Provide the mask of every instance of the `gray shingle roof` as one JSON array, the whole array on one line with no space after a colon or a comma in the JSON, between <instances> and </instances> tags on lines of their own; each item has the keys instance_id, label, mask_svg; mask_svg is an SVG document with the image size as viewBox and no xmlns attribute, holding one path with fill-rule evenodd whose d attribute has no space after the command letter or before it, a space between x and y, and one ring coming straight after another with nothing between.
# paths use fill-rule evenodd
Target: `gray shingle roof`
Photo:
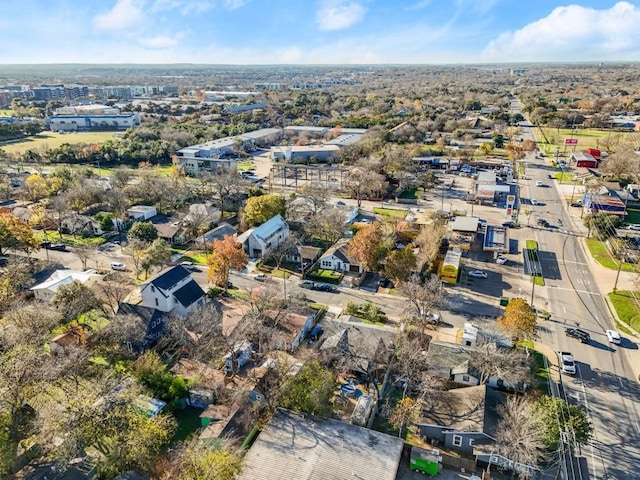
<instances>
[{"instance_id":1,"label":"gray shingle roof","mask_svg":"<svg viewBox=\"0 0 640 480\"><path fill-rule=\"evenodd\" d=\"M352 480L356 478L364 480L395 480L403 446L403 440L386 434L335 420L311 415L304 415L278 408L271 419L245 457L243 472L237 480L329 480Z\"/></svg>"}]
</instances>

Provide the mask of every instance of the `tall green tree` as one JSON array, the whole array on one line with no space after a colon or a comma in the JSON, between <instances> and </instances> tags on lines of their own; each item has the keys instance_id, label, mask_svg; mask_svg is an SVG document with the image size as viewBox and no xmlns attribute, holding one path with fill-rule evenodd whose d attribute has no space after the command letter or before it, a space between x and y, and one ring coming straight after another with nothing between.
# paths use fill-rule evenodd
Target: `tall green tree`
<instances>
[{"instance_id":1,"label":"tall green tree","mask_svg":"<svg viewBox=\"0 0 640 480\"><path fill-rule=\"evenodd\" d=\"M544 442L547 447L552 450L557 449L559 444L564 441L573 447L585 445L589 442L593 434L593 426L589 421L587 413L584 409L577 405L571 405L562 399L556 397L542 396L535 402L536 410L536 414L540 416L545 428Z\"/></svg>"},{"instance_id":2,"label":"tall green tree","mask_svg":"<svg viewBox=\"0 0 640 480\"><path fill-rule=\"evenodd\" d=\"M130 229L127 236L128 240L131 241L136 239L147 243L151 243L158 238L158 233L156 227L152 223L147 221L148 222L135 222Z\"/></svg>"},{"instance_id":3,"label":"tall green tree","mask_svg":"<svg viewBox=\"0 0 640 480\"><path fill-rule=\"evenodd\" d=\"M285 213L286 201L282 196L271 194L248 198L244 210L244 221L249 226L261 225L276 215L279 214L284 217Z\"/></svg>"},{"instance_id":4,"label":"tall green tree","mask_svg":"<svg viewBox=\"0 0 640 480\"><path fill-rule=\"evenodd\" d=\"M298 373L287 381L283 388L279 403L283 407L299 412L327 416L331 414L333 406L333 399L336 382L334 375L316 361L312 361L304 364Z\"/></svg>"}]
</instances>

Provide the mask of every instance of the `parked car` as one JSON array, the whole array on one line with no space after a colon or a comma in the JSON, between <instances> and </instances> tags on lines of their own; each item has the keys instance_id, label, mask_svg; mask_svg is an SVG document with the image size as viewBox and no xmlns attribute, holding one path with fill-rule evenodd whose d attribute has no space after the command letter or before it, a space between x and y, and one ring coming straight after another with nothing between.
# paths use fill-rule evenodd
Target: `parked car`
<instances>
[{"instance_id":1,"label":"parked car","mask_svg":"<svg viewBox=\"0 0 640 480\"><path fill-rule=\"evenodd\" d=\"M126 266L124 263L118 262L111 262L110 265L111 270L126 271Z\"/></svg>"},{"instance_id":2,"label":"parked car","mask_svg":"<svg viewBox=\"0 0 640 480\"><path fill-rule=\"evenodd\" d=\"M191 270L195 268L194 263L189 261L184 261L180 263L180 265L188 270Z\"/></svg>"},{"instance_id":3,"label":"parked car","mask_svg":"<svg viewBox=\"0 0 640 480\"><path fill-rule=\"evenodd\" d=\"M539 217L536 221L537 225L547 228L550 226L550 225L547 220L540 218Z\"/></svg>"},{"instance_id":4,"label":"parked car","mask_svg":"<svg viewBox=\"0 0 640 480\"><path fill-rule=\"evenodd\" d=\"M532 205L538 205L538 201L535 199L531 199L530 201Z\"/></svg>"},{"instance_id":5,"label":"parked car","mask_svg":"<svg viewBox=\"0 0 640 480\"><path fill-rule=\"evenodd\" d=\"M381 278L378 282L378 286L384 288L394 288L394 285L392 281L388 279L384 278Z\"/></svg>"},{"instance_id":6,"label":"parked car","mask_svg":"<svg viewBox=\"0 0 640 480\"><path fill-rule=\"evenodd\" d=\"M64 251L68 251L66 245L61 243L54 243L44 248L46 248L52 250L66 252Z\"/></svg>"},{"instance_id":7,"label":"parked car","mask_svg":"<svg viewBox=\"0 0 640 480\"><path fill-rule=\"evenodd\" d=\"M542 187L545 185L540 181L536 181L535 183L536 187ZM532 202L533 204L533 201Z\"/></svg>"},{"instance_id":8,"label":"parked car","mask_svg":"<svg viewBox=\"0 0 640 480\"><path fill-rule=\"evenodd\" d=\"M618 345L620 345L621 341L621 338L619 333L615 330L606 330L606 335L608 339L609 342Z\"/></svg>"},{"instance_id":9,"label":"parked car","mask_svg":"<svg viewBox=\"0 0 640 480\"><path fill-rule=\"evenodd\" d=\"M265 282L267 281L268 277L266 274L262 273L254 276L254 278L256 281Z\"/></svg>"},{"instance_id":10,"label":"parked car","mask_svg":"<svg viewBox=\"0 0 640 480\"><path fill-rule=\"evenodd\" d=\"M581 207L583 206L583 202L579 201L575 201L577 202L573 202L569 205L572 207Z\"/></svg>"},{"instance_id":11,"label":"parked car","mask_svg":"<svg viewBox=\"0 0 640 480\"><path fill-rule=\"evenodd\" d=\"M484 278L484 279L488 278L488 274L486 272L479 270L473 270L468 272L468 276L474 278Z\"/></svg>"},{"instance_id":12,"label":"parked car","mask_svg":"<svg viewBox=\"0 0 640 480\"><path fill-rule=\"evenodd\" d=\"M433 312L429 311L428 313L427 311L427 316L428 322L435 325L439 325L441 322L441 318L440 314Z\"/></svg>"},{"instance_id":13,"label":"parked car","mask_svg":"<svg viewBox=\"0 0 640 480\"><path fill-rule=\"evenodd\" d=\"M575 362L571 353L564 351L559 351L558 354L560 360L561 368L561 372L571 375L576 375L576 368Z\"/></svg>"},{"instance_id":14,"label":"parked car","mask_svg":"<svg viewBox=\"0 0 640 480\"><path fill-rule=\"evenodd\" d=\"M319 283L321 284L315 284L314 289L319 291L332 292L336 290L334 286L329 284L323 283Z\"/></svg>"},{"instance_id":15,"label":"parked car","mask_svg":"<svg viewBox=\"0 0 640 480\"><path fill-rule=\"evenodd\" d=\"M502 223L502 226L509 228L518 228L518 226L515 222L511 221L507 221L507 222Z\"/></svg>"},{"instance_id":16,"label":"parked car","mask_svg":"<svg viewBox=\"0 0 640 480\"><path fill-rule=\"evenodd\" d=\"M311 289L313 289L315 285L315 284L313 281L305 280L298 284L300 288Z\"/></svg>"},{"instance_id":17,"label":"parked car","mask_svg":"<svg viewBox=\"0 0 640 480\"><path fill-rule=\"evenodd\" d=\"M570 337L578 339L582 343L589 343L591 339L590 338L590 334L587 332L578 328L569 328L565 329L565 334Z\"/></svg>"},{"instance_id":18,"label":"parked car","mask_svg":"<svg viewBox=\"0 0 640 480\"><path fill-rule=\"evenodd\" d=\"M502 265L506 264L508 262L508 258L505 256L501 255L496 258L496 263Z\"/></svg>"},{"instance_id":19,"label":"parked car","mask_svg":"<svg viewBox=\"0 0 640 480\"><path fill-rule=\"evenodd\" d=\"M640 231L640 224L631 224L633 225L629 225L627 228L630 230Z\"/></svg>"}]
</instances>

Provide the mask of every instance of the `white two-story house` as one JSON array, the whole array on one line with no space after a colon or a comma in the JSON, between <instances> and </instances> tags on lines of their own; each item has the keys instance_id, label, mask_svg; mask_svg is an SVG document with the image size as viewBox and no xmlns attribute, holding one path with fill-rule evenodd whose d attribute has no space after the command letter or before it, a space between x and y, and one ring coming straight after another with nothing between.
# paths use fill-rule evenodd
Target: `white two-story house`
<instances>
[{"instance_id":1,"label":"white two-story house","mask_svg":"<svg viewBox=\"0 0 640 480\"><path fill-rule=\"evenodd\" d=\"M282 216L278 214L259 226L249 230L237 237L238 242L242 244L249 257L254 258L260 258L266 256L289 238L289 226Z\"/></svg>"},{"instance_id":2,"label":"white two-story house","mask_svg":"<svg viewBox=\"0 0 640 480\"><path fill-rule=\"evenodd\" d=\"M162 312L170 312L181 316L185 316L192 310L199 305L203 305L206 301L206 295L202 288L193 279L190 272L182 266L178 265L164 270L154 277L143 284L141 290L142 304L147 307L153 308Z\"/></svg>"}]
</instances>

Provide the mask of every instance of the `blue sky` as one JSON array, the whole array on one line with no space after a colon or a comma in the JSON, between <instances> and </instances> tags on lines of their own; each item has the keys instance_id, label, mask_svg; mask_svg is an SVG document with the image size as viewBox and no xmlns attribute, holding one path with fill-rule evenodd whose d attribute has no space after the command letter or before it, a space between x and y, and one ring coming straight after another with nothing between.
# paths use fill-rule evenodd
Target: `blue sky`
<instances>
[{"instance_id":1,"label":"blue sky","mask_svg":"<svg viewBox=\"0 0 640 480\"><path fill-rule=\"evenodd\" d=\"M0 63L184 63L270 64L463 63L537 61L640 61L640 1L592 0L459 0L3 0L0 9Z\"/></svg>"}]
</instances>

